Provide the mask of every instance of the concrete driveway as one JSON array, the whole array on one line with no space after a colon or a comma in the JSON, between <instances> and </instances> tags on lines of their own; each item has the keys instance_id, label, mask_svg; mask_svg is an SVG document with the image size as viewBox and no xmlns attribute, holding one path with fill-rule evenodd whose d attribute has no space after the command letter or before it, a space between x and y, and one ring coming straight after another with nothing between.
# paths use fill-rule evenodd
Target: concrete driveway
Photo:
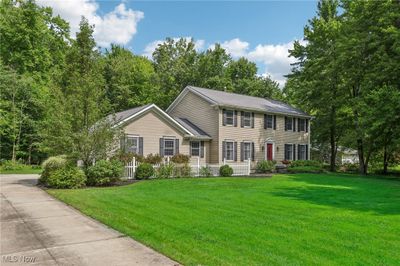
<instances>
[{"instance_id":1,"label":"concrete driveway","mask_svg":"<svg viewBox=\"0 0 400 266\"><path fill-rule=\"evenodd\" d=\"M0 265L135 265L176 265L179 264L166 257L120 233L84 215L50 196L36 186L38 175L0 175L1 187L1 218L0 222L1 228L1 244L0 248L1 260Z\"/></svg>"}]
</instances>

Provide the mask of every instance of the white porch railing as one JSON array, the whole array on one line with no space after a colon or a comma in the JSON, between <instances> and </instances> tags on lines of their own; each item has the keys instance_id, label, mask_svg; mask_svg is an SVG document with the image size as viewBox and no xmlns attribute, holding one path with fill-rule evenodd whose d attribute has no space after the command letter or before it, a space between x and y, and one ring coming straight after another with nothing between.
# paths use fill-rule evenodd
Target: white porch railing
<instances>
[{"instance_id":1,"label":"white porch railing","mask_svg":"<svg viewBox=\"0 0 400 266\"><path fill-rule=\"evenodd\" d=\"M222 165L229 165L233 170L233 176L246 176L250 175L251 161L250 159L242 162L227 162L226 160L221 164L207 164L200 161L199 157L195 162L191 161L190 163L191 171L192 176L200 176L200 171L202 167L208 167L211 171L213 176L219 176L219 170ZM128 179L133 179L135 176L136 169L140 163L139 164L134 157L132 161L125 164L125 170L124 177ZM168 157L164 162L164 164L169 164L170 161ZM160 167L160 164L152 165L155 169Z\"/></svg>"}]
</instances>

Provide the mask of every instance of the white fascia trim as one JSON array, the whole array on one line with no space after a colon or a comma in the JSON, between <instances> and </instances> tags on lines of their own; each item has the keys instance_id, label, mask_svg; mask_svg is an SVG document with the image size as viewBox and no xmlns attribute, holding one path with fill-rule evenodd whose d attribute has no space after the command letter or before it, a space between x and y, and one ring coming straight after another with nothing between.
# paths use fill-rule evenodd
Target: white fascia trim
<instances>
[{"instance_id":1,"label":"white fascia trim","mask_svg":"<svg viewBox=\"0 0 400 266\"><path fill-rule=\"evenodd\" d=\"M184 89L173 102L166 110L167 113L171 111L175 108L175 106L179 104L179 103L183 98L189 91L195 94L208 102L213 105L217 104L217 102L213 101L213 100L197 91L190 86L186 86Z\"/></svg>"},{"instance_id":2,"label":"white fascia trim","mask_svg":"<svg viewBox=\"0 0 400 266\"><path fill-rule=\"evenodd\" d=\"M119 126L132 119L140 115L153 108L157 111L164 116L177 127L183 131L184 132L191 136L193 136L194 135L176 121L170 116L155 104L152 104L140 111L124 119L115 125L114 126L114 127Z\"/></svg>"}]
</instances>

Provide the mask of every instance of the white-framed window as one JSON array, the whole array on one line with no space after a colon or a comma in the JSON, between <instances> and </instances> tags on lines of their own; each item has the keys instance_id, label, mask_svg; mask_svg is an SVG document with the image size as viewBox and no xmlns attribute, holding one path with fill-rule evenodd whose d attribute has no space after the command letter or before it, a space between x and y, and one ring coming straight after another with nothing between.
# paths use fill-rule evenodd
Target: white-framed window
<instances>
[{"instance_id":1,"label":"white-framed window","mask_svg":"<svg viewBox=\"0 0 400 266\"><path fill-rule=\"evenodd\" d=\"M164 156L173 156L175 153L175 139L171 138L164 138Z\"/></svg>"},{"instance_id":2,"label":"white-framed window","mask_svg":"<svg viewBox=\"0 0 400 266\"><path fill-rule=\"evenodd\" d=\"M138 154L139 152L139 137L137 136L130 135L126 135L123 142L123 147L120 147L126 152Z\"/></svg>"},{"instance_id":3,"label":"white-framed window","mask_svg":"<svg viewBox=\"0 0 400 266\"><path fill-rule=\"evenodd\" d=\"M271 128L272 130L273 126L273 122L274 116L272 115L268 115L267 113L266 118L266 126L267 128Z\"/></svg>"},{"instance_id":4,"label":"white-framed window","mask_svg":"<svg viewBox=\"0 0 400 266\"><path fill-rule=\"evenodd\" d=\"M200 156L200 150L201 144L200 146L200 141L193 141L189 142L191 143L191 156Z\"/></svg>"},{"instance_id":5,"label":"white-framed window","mask_svg":"<svg viewBox=\"0 0 400 266\"><path fill-rule=\"evenodd\" d=\"M243 154L244 160L247 160L252 158L252 143L250 142L244 142L243 145Z\"/></svg>"},{"instance_id":6,"label":"white-framed window","mask_svg":"<svg viewBox=\"0 0 400 266\"><path fill-rule=\"evenodd\" d=\"M287 160L293 160L293 144L285 144L284 149L284 159Z\"/></svg>"},{"instance_id":7,"label":"white-framed window","mask_svg":"<svg viewBox=\"0 0 400 266\"><path fill-rule=\"evenodd\" d=\"M304 119L298 118L298 130L301 131L306 131L306 120Z\"/></svg>"},{"instance_id":8,"label":"white-framed window","mask_svg":"<svg viewBox=\"0 0 400 266\"><path fill-rule=\"evenodd\" d=\"M234 125L234 110L225 110L225 125L232 126Z\"/></svg>"},{"instance_id":9,"label":"white-framed window","mask_svg":"<svg viewBox=\"0 0 400 266\"><path fill-rule=\"evenodd\" d=\"M243 126L246 127L251 127L252 121L252 113L250 112L245 112L241 113L243 114Z\"/></svg>"},{"instance_id":10,"label":"white-framed window","mask_svg":"<svg viewBox=\"0 0 400 266\"><path fill-rule=\"evenodd\" d=\"M225 141L225 159L228 160L234 160L234 142L232 141Z\"/></svg>"},{"instance_id":11,"label":"white-framed window","mask_svg":"<svg viewBox=\"0 0 400 266\"><path fill-rule=\"evenodd\" d=\"M285 117L285 130L293 130L293 118L291 117Z\"/></svg>"},{"instance_id":12,"label":"white-framed window","mask_svg":"<svg viewBox=\"0 0 400 266\"><path fill-rule=\"evenodd\" d=\"M307 153L306 148L307 150L307 145L300 145L299 143L298 148L298 160L307 160Z\"/></svg>"}]
</instances>

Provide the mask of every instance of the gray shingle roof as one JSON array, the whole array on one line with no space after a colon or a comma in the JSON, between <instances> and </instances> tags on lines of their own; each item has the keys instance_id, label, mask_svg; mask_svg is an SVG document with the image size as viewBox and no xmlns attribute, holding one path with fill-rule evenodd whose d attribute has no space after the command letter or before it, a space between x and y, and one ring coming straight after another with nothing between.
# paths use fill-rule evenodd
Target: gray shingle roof
<instances>
[{"instance_id":1,"label":"gray shingle roof","mask_svg":"<svg viewBox=\"0 0 400 266\"><path fill-rule=\"evenodd\" d=\"M231 107L235 107L252 110L257 110L266 112L277 113L281 113L291 115L296 115L305 116L309 117L310 115L304 112L285 103L279 101L263 98L221 91L197 87L191 86L187 86L186 88L191 91L201 96L207 100L215 104L220 106Z\"/></svg>"},{"instance_id":2,"label":"gray shingle roof","mask_svg":"<svg viewBox=\"0 0 400 266\"><path fill-rule=\"evenodd\" d=\"M174 119L189 131L195 136L198 137L206 138L210 138L210 136L204 131L194 124L189 120L185 118L180 118L174 117Z\"/></svg>"},{"instance_id":3,"label":"gray shingle roof","mask_svg":"<svg viewBox=\"0 0 400 266\"><path fill-rule=\"evenodd\" d=\"M148 104L143 106L133 108L119 112L115 113L115 117L114 114L111 114L106 117L106 119L110 121L115 118L115 122L118 123L127 118L137 113L151 105L152 104Z\"/></svg>"}]
</instances>

